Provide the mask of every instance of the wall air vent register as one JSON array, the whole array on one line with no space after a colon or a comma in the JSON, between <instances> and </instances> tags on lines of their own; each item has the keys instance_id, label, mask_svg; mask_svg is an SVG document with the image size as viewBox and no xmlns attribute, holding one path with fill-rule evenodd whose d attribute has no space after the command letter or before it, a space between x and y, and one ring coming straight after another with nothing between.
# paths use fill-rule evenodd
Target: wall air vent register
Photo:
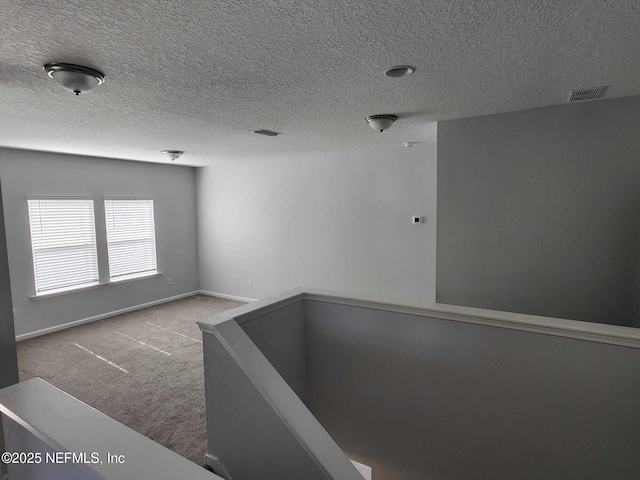
<instances>
[{"instance_id":1,"label":"wall air vent register","mask_svg":"<svg viewBox=\"0 0 640 480\"><path fill-rule=\"evenodd\" d=\"M600 85L599 87L591 87L571 90L569 95L568 102L579 102L583 101L594 100L600 97L605 87Z\"/></svg>"}]
</instances>

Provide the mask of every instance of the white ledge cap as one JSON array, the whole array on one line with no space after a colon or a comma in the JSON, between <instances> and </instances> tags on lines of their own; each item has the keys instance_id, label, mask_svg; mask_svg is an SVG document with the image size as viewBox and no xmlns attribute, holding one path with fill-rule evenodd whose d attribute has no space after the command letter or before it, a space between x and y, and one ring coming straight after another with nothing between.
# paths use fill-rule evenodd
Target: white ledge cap
<instances>
[{"instance_id":1,"label":"white ledge cap","mask_svg":"<svg viewBox=\"0 0 640 480\"><path fill-rule=\"evenodd\" d=\"M418 316L518 330L636 348L640 348L640 329L622 326L540 316L527 314L498 311L446 304L430 303L426 306L414 306L398 303L378 300L370 296L309 288L296 288L222 313L197 322L203 332L215 333L215 326L233 319L240 324L293 303L306 300L354 306L364 308L402 313Z\"/></svg>"}]
</instances>

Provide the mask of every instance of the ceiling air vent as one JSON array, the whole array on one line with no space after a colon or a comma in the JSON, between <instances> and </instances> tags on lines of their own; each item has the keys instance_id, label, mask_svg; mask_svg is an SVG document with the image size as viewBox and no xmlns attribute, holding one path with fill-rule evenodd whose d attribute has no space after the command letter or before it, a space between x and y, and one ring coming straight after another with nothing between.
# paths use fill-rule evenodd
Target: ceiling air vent
<instances>
[{"instance_id":1,"label":"ceiling air vent","mask_svg":"<svg viewBox=\"0 0 640 480\"><path fill-rule=\"evenodd\" d=\"M568 102L578 102L592 100L599 98L603 91L605 87L603 85L598 87L591 87L571 90L569 95Z\"/></svg>"},{"instance_id":2,"label":"ceiling air vent","mask_svg":"<svg viewBox=\"0 0 640 480\"><path fill-rule=\"evenodd\" d=\"M271 137L280 135L280 133L274 131L263 129L259 129L261 130L253 130L252 132L256 134L267 136Z\"/></svg>"}]
</instances>

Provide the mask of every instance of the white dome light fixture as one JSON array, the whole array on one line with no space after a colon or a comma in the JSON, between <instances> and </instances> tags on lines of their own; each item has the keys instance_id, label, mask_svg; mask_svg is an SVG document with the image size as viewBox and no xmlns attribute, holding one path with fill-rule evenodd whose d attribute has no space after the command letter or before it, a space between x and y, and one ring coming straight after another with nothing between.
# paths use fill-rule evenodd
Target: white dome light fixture
<instances>
[{"instance_id":1,"label":"white dome light fixture","mask_svg":"<svg viewBox=\"0 0 640 480\"><path fill-rule=\"evenodd\" d=\"M184 152L185 151L173 150L162 150L161 152L164 156L172 161L173 161L179 158Z\"/></svg>"},{"instance_id":2,"label":"white dome light fixture","mask_svg":"<svg viewBox=\"0 0 640 480\"><path fill-rule=\"evenodd\" d=\"M77 96L81 94L87 93L93 90L105 81L105 77L103 73L88 67L78 65L62 63L49 63L43 67L49 77L53 79L65 89L73 93Z\"/></svg>"},{"instance_id":3,"label":"white dome light fixture","mask_svg":"<svg viewBox=\"0 0 640 480\"><path fill-rule=\"evenodd\" d=\"M369 116L365 119L371 128L380 132L381 132L391 127L398 117L394 115L386 114L382 114L380 115L373 115Z\"/></svg>"}]
</instances>

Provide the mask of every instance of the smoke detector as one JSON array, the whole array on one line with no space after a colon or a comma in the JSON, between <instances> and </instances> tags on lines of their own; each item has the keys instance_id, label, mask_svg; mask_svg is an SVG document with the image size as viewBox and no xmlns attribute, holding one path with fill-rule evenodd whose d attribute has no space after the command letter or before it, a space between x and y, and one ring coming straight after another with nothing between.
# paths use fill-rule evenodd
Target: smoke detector
<instances>
[{"instance_id":1,"label":"smoke detector","mask_svg":"<svg viewBox=\"0 0 640 480\"><path fill-rule=\"evenodd\" d=\"M583 88L571 90L569 95L568 102L579 102L583 101L594 100L600 97L602 93L606 86L599 86L597 87L593 87Z\"/></svg>"},{"instance_id":2,"label":"smoke detector","mask_svg":"<svg viewBox=\"0 0 640 480\"><path fill-rule=\"evenodd\" d=\"M394 115L386 114L379 115L373 115L366 117L365 121L368 123L371 128L380 132L381 132L391 127L398 117Z\"/></svg>"}]
</instances>

